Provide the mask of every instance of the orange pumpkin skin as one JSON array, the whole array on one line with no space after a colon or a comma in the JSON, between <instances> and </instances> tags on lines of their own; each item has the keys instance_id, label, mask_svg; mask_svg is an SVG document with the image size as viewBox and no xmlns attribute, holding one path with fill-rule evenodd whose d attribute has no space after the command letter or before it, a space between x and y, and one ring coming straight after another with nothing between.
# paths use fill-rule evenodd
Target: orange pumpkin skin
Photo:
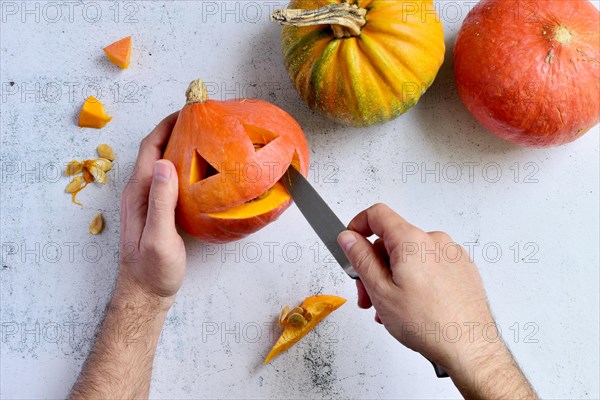
<instances>
[{"instance_id":1,"label":"orange pumpkin skin","mask_svg":"<svg viewBox=\"0 0 600 400\"><path fill-rule=\"evenodd\" d=\"M456 78L459 95L468 109L480 123L492 133L515 144L531 147L546 147L564 144L579 138L597 124L600 119L600 12L587 0L530 0L524 1L482 0L467 16L457 38L454 57Z\"/></svg>"},{"instance_id":2,"label":"orange pumpkin skin","mask_svg":"<svg viewBox=\"0 0 600 400\"><path fill-rule=\"evenodd\" d=\"M291 205L293 199L289 198L278 207L258 216L248 218L232 219L217 218L206 214L198 213L195 218L190 218L183 212L184 208L179 206L176 210L176 220L178 224L184 231L202 241L209 243L221 244L242 239L247 236L263 228L278 219L281 214Z\"/></svg>"},{"instance_id":3,"label":"orange pumpkin skin","mask_svg":"<svg viewBox=\"0 0 600 400\"><path fill-rule=\"evenodd\" d=\"M410 110L433 83L445 57L445 47L443 26L437 14L432 0L407 1L401 0L353 0L349 2L365 10L366 25L362 27L359 36L336 38L329 24L309 26L283 26L281 40L284 63L294 86L304 101L314 110L341 124L352 126L367 126L387 122ZM288 9L312 10L336 3L342 4L343 0L291 0Z\"/></svg>"},{"instance_id":4,"label":"orange pumpkin skin","mask_svg":"<svg viewBox=\"0 0 600 400\"><path fill-rule=\"evenodd\" d=\"M176 221L181 228L199 240L214 243L222 243L240 239L258 230L277 219L291 203L291 198L278 182L291 163L306 176L309 166L309 155L307 142L300 126L289 114L272 104L257 99L241 99L225 101L205 100L189 103L181 110L163 157L172 161L177 169L179 181L179 195L176 213ZM211 175L207 172L211 166L215 171Z\"/></svg>"}]
</instances>

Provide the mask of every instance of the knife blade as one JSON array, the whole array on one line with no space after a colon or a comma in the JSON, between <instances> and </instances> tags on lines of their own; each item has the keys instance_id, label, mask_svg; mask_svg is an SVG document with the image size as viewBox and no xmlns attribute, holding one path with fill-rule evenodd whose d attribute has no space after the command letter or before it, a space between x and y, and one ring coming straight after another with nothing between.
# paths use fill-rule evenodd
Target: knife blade
<instances>
[{"instance_id":1,"label":"knife blade","mask_svg":"<svg viewBox=\"0 0 600 400\"><path fill-rule=\"evenodd\" d=\"M358 279L359 277L350 262L337 242L337 237L346 227L301 173L292 166L290 166L281 180L287 190L302 213L318 236L336 260L347 274L353 279Z\"/></svg>"},{"instance_id":2,"label":"knife blade","mask_svg":"<svg viewBox=\"0 0 600 400\"><path fill-rule=\"evenodd\" d=\"M283 177L281 181L308 222L346 273L353 279L358 280L359 276L342 250L337 241L337 237L342 231L347 230L345 226L318 193L300 172L290 165ZM443 368L436 364L430 361L438 378L450 377Z\"/></svg>"}]
</instances>

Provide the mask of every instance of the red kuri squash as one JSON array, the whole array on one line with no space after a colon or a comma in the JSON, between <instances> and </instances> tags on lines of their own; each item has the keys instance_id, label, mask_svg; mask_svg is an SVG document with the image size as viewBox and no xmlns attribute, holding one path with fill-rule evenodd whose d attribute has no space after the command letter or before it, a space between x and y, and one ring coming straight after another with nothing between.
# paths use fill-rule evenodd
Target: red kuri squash
<instances>
[{"instance_id":1,"label":"red kuri squash","mask_svg":"<svg viewBox=\"0 0 600 400\"><path fill-rule=\"evenodd\" d=\"M455 72L459 95L469 110L482 125L497 136L522 146L541 147L565 144L579 138L597 124L600 118L600 12L587 0L482 0L468 15L458 36L455 48Z\"/></svg>"}]
</instances>

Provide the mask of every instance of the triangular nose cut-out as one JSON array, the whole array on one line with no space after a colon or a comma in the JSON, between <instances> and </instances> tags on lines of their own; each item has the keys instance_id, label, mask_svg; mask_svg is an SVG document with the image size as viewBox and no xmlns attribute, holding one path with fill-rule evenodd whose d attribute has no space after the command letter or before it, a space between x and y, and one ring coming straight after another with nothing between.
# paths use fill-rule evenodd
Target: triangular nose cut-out
<instances>
[{"instance_id":1,"label":"triangular nose cut-out","mask_svg":"<svg viewBox=\"0 0 600 400\"><path fill-rule=\"evenodd\" d=\"M263 128L254 125L248 124L243 124L244 129L246 133L252 142L254 146L254 150L258 152L262 148L267 145L271 142L279 137L279 135L273 132Z\"/></svg>"},{"instance_id":2,"label":"triangular nose cut-out","mask_svg":"<svg viewBox=\"0 0 600 400\"><path fill-rule=\"evenodd\" d=\"M216 169L201 156L196 148L193 153L192 158L190 173L190 184L193 184L205 179L207 179L219 173Z\"/></svg>"}]
</instances>

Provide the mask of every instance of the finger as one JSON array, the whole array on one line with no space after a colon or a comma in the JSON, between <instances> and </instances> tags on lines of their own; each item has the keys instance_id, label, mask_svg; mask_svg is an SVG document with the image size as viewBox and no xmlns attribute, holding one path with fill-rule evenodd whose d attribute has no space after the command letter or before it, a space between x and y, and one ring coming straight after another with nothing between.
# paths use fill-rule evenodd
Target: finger
<instances>
[{"instance_id":1,"label":"finger","mask_svg":"<svg viewBox=\"0 0 600 400\"><path fill-rule=\"evenodd\" d=\"M399 227L405 229L413 227L412 225L386 205L384 204L378 203L361 212L352 219L348 226L348 228L357 232L366 237L368 237L374 234L385 240L386 233L393 231Z\"/></svg>"},{"instance_id":2,"label":"finger","mask_svg":"<svg viewBox=\"0 0 600 400\"><path fill-rule=\"evenodd\" d=\"M380 238L378 238L374 243L373 245L375 249L384 262L389 266L389 262L390 258L385 247L384 241Z\"/></svg>"},{"instance_id":3,"label":"finger","mask_svg":"<svg viewBox=\"0 0 600 400\"><path fill-rule=\"evenodd\" d=\"M452 243L452 239L447 233L439 231L434 231L432 232L428 232L428 234L433 240L442 244Z\"/></svg>"},{"instance_id":4,"label":"finger","mask_svg":"<svg viewBox=\"0 0 600 400\"><path fill-rule=\"evenodd\" d=\"M178 195L178 179L175 167L171 161L165 160L159 160L154 163L154 172L148 200L148 207L146 223L142 236L154 238L168 237L168 235L177 234L175 226L175 211Z\"/></svg>"},{"instance_id":5,"label":"finger","mask_svg":"<svg viewBox=\"0 0 600 400\"><path fill-rule=\"evenodd\" d=\"M383 322L382 322L378 313L379 312L376 312L374 318L375 321L380 324L383 324Z\"/></svg>"},{"instance_id":6,"label":"finger","mask_svg":"<svg viewBox=\"0 0 600 400\"><path fill-rule=\"evenodd\" d=\"M145 225L147 212L148 197L152 180L154 166L154 162L162 157L163 148L166 144L174 126L178 116L178 111L167 117L145 138L142 141L132 176L125 188L122 195L121 207L122 221L122 232L126 233L130 241L139 240Z\"/></svg>"},{"instance_id":7,"label":"finger","mask_svg":"<svg viewBox=\"0 0 600 400\"><path fill-rule=\"evenodd\" d=\"M129 183L135 183L130 189L141 196L131 196L135 198L146 198L152 181L154 162L162 158L162 154L168 140L178 117L179 111L170 115L161 121L152 132L141 141L140 147L133 174Z\"/></svg>"},{"instance_id":8,"label":"finger","mask_svg":"<svg viewBox=\"0 0 600 400\"><path fill-rule=\"evenodd\" d=\"M363 211L353 218L348 227L349 229L357 232L366 237L368 237L374 234L383 240L388 254L391 254L392 250L401 246L403 238L413 238L418 234L426 235L422 231L408 222L386 205L382 204L376 204L371 207Z\"/></svg>"},{"instance_id":9,"label":"finger","mask_svg":"<svg viewBox=\"0 0 600 400\"><path fill-rule=\"evenodd\" d=\"M358 295L358 299L357 303L358 307L364 309L368 309L372 307L372 303L367 291L366 290L362 281L358 280L356 280L357 291Z\"/></svg>"},{"instance_id":10,"label":"finger","mask_svg":"<svg viewBox=\"0 0 600 400\"><path fill-rule=\"evenodd\" d=\"M349 260L359 275L361 280L372 299L373 294L388 290L391 284L391 272L389 268L381 258L371 243L364 237L353 231L343 231L338 237L338 241Z\"/></svg>"}]
</instances>

